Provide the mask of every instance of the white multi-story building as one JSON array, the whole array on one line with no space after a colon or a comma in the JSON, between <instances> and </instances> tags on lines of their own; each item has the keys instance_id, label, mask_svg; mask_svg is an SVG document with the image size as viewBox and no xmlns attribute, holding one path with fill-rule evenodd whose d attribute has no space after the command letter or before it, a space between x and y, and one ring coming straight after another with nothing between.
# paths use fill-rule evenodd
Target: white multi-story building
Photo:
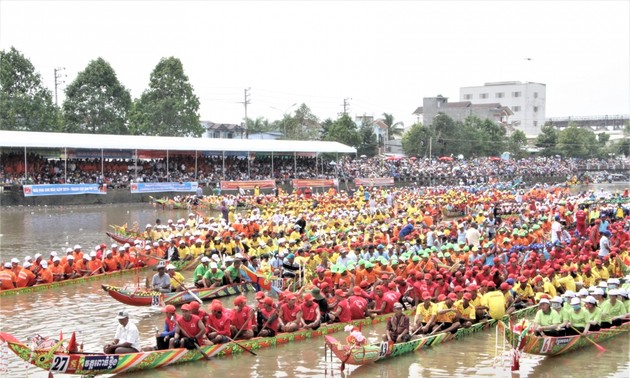
<instances>
[{"instance_id":1,"label":"white multi-story building","mask_svg":"<svg viewBox=\"0 0 630 378\"><path fill-rule=\"evenodd\" d=\"M460 101L470 101L477 104L492 103L499 103L510 108L514 114L510 118L510 125L513 130L521 130L530 138L537 136L545 122L546 94L546 85L541 83L527 82L523 83L518 81L510 81L508 82L500 82L486 83L482 86L478 86L464 87L460 88Z\"/></svg>"}]
</instances>

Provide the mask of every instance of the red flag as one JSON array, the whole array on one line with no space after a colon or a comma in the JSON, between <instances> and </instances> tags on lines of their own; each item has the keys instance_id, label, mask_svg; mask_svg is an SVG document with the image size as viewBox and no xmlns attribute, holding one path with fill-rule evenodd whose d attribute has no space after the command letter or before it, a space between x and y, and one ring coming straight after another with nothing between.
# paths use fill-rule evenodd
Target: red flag
<instances>
[{"instance_id":1,"label":"red flag","mask_svg":"<svg viewBox=\"0 0 630 378\"><path fill-rule=\"evenodd\" d=\"M67 350L69 353L73 353L77 352L77 349L76 336L74 331L71 336L70 340L67 346Z\"/></svg>"},{"instance_id":2,"label":"red flag","mask_svg":"<svg viewBox=\"0 0 630 378\"><path fill-rule=\"evenodd\" d=\"M63 340L63 335L62 330L60 330L59 341Z\"/></svg>"}]
</instances>

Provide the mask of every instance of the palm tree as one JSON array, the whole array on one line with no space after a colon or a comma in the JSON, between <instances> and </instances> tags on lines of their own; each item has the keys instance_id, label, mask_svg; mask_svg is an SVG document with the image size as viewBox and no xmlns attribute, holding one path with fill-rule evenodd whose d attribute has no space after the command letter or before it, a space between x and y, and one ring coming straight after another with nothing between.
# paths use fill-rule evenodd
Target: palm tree
<instances>
[{"instance_id":1,"label":"palm tree","mask_svg":"<svg viewBox=\"0 0 630 378\"><path fill-rule=\"evenodd\" d=\"M403 122L395 122L393 114L383 113L383 121L387 127L388 140L394 140L394 136L402 136L404 126Z\"/></svg>"}]
</instances>

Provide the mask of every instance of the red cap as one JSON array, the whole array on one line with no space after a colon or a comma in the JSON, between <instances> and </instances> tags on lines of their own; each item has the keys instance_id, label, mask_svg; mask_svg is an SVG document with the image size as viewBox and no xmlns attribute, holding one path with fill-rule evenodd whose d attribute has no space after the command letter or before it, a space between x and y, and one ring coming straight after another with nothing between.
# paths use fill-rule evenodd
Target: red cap
<instances>
[{"instance_id":1,"label":"red cap","mask_svg":"<svg viewBox=\"0 0 630 378\"><path fill-rule=\"evenodd\" d=\"M397 286L395 282L389 282L387 286L390 289L396 289Z\"/></svg>"},{"instance_id":2,"label":"red cap","mask_svg":"<svg viewBox=\"0 0 630 378\"><path fill-rule=\"evenodd\" d=\"M382 280L385 280L389 278L389 275L387 274L382 274L381 277Z\"/></svg>"},{"instance_id":3,"label":"red cap","mask_svg":"<svg viewBox=\"0 0 630 378\"><path fill-rule=\"evenodd\" d=\"M328 282L324 282L322 283L320 288L323 289L331 286L330 285Z\"/></svg>"},{"instance_id":4,"label":"red cap","mask_svg":"<svg viewBox=\"0 0 630 378\"><path fill-rule=\"evenodd\" d=\"M181 308L182 311L190 311L191 309L189 304L184 304Z\"/></svg>"},{"instance_id":5,"label":"red cap","mask_svg":"<svg viewBox=\"0 0 630 378\"><path fill-rule=\"evenodd\" d=\"M336 296L345 297L345 295L346 295L344 291L340 289L337 289L335 292L335 294Z\"/></svg>"},{"instance_id":6,"label":"red cap","mask_svg":"<svg viewBox=\"0 0 630 378\"><path fill-rule=\"evenodd\" d=\"M444 294L439 294L437 300L440 302L445 300L446 299L446 295Z\"/></svg>"},{"instance_id":7,"label":"red cap","mask_svg":"<svg viewBox=\"0 0 630 378\"><path fill-rule=\"evenodd\" d=\"M503 290L509 290L512 286L507 283L508 282L503 282L502 284L501 282L500 289Z\"/></svg>"},{"instance_id":8,"label":"red cap","mask_svg":"<svg viewBox=\"0 0 630 378\"><path fill-rule=\"evenodd\" d=\"M367 288L369 285L368 281L362 281L359 285L359 287L363 288Z\"/></svg>"},{"instance_id":9,"label":"red cap","mask_svg":"<svg viewBox=\"0 0 630 378\"><path fill-rule=\"evenodd\" d=\"M272 298L268 297L266 297L263 302L266 305L273 306L274 302Z\"/></svg>"},{"instance_id":10,"label":"red cap","mask_svg":"<svg viewBox=\"0 0 630 378\"><path fill-rule=\"evenodd\" d=\"M454 291L456 293L464 291L464 290L461 286L457 285L459 286L455 286Z\"/></svg>"},{"instance_id":11,"label":"red cap","mask_svg":"<svg viewBox=\"0 0 630 378\"><path fill-rule=\"evenodd\" d=\"M422 299L424 300L431 299L431 294L428 292L423 292L422 295Z\"/></svg>"},{"instance_id":12,"label":"red cap","mask_svg":"<svg viewBox=\"0 0 630 378\"><path fill-rule=\"evenodd\" d=\"M494 281L490 280L488 281L486 286L489 287L496 287L496 283Z\"/></svg>"},{"instance_id":13,"label":"red cap","mask_svg":"<svg viewBox=\"0 0 630 378\"><path fill-rule=\"evenodd\" d=\"M210 310L213 311L222 311L223 307L222 303L218 302L213 302L210 306Z\"/></svg>"},{"instance_id":14,"label":"red cap","mask_svg":"<svg viewBox=\"0 0 630 378\"><path fill-rule=\"evenodd\" d=\"M527 278L524 276L520 276L519 278L519 282L524 283L526 283L527 282Z\"/></svg>"},{"instance_id":15,"label":"red cap","mask_svg":"<svg viewBox=\"0 0 630 378\"><path fill-rule=\"evenodd\" d=\"M454 293L449 293L447 298L452 300L455 301L458 299L456 294Z\"/></svg>"},{"instance_id":16,"label":"red cap","mask_svg":"<svg viewBox=\"0 0 630 378\"><path fill-rule=\"evenodd\" d=\"M303 297L304 300L307 301L313 301L314 299L313 295L310 293L306 293Z\"/></svg>"},{"instance_id":17,"label":"red cap","mask_svg":"<svg viewBox=\"0 0 630 378\"><path fill-rule=\"evenodd\" d=\"M425 280L431 280L433 278L431 274L425 274L424 277Z\"/></svg>"},{"instance_id":18,"label":"red cap","mask_svg":"<svg viewBox=\"0 0 630 378\"><path fill-rule=\"evenodd\" d=\"M238 295L234 300L233 303L238 306L241 303L245 304L247 301L246 297L242 295Z\"/></svg>"},{"instance_id":19,"label":"red cap","mask_svg":"<svg viewBox=\"0 0 630 378\"><path fill-rule=\"evenodd\" d=\"M174 305L168 305L161 309L161 312L168 313L175 313L176 311L176 309Z\"/></svg>"},{"instance_id":20,"label":"red cap","mask_svg":"<svg viewBox=\"0 0 630 378\"><path fill-rule=\"evenodd\" d=\"M353 294L356 295L362 295L363 290L359 287L358 286L354 286L353 289Z\"/></svg>"},{"instance_id":21,"label":"red cap","mask_svg":"<svg viewBox=\"0 0 630 378\"><path fill-rule=\"evenodd\" d=\"M463 295L463 299L467 300L471 300L472 297L470 293L466 293Z\"/></svg>"}]
</instances>

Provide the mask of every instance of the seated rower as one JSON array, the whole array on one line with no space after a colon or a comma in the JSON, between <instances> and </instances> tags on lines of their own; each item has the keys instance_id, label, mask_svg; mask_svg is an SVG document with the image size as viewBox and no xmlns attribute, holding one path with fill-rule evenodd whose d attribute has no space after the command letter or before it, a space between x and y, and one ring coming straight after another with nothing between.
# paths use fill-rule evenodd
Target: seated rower
<instances>
[{"instance_id":1,"label":"seated rower","mask_svg":"<svg viewBox=\"0 0 630 378\"><path fill-rule=\"evenodd\" d=\"M156 346L142 348L142 351L146 351L163 350L168 349L169 345L169 340L173 337L175 333L176 323L176 307L172 305L168 305L161 309L161 310L165 315L164 327L161 333L156 326L156 331L155 335L156 339Z\"/></svg>"},{"instance_id":2,"label":"seated rower","mask_svg":"<svg viewBox=\"0 0 630 378\"><path fill-rule=\"evenodd\" d=\"M457 295L454 293L450 293L443 302L438 303L436 321L437 325L434 327L432 332L448 332L455 333L461 326L458 320L459 317L457 309L454 304L457 299Z\"/></svg>"},{"instance_id":3,"label":"seated rower","mask_svg":"<svg viewBox=\"0 0 630 378\"><path fill-rule=\"evenodd\" d=\"M352 316L349 303L345 297L347 295L340 289L335 290L335 302L329 314L329 322L340 322L344 323L352 320Z\"/></svg>"},{"instance_id":4,"label":"seated rower","mask_svg":"<svg viewBox=\"0 0 630 378\"><path fill-rule=\"evenodd\" d=\"M226 312L221 302L217 300L214 300L209 307L211 311L207 318L208 338L212 344L223 344L228 342L231 335L231 318Z\"/></svg>"},{"instance_id":5,"label":"seated rower","mask_svg":"<svg viewBox=\"0 0 630 378\"><path fill-rule=\"evenodd\" d=\"M584 332L595 331L599 331L601 327L600 328L602 314L601 310L598 306L598 302L596 298L589 295L584 300L584 307L586 311L587 315L587 323Z\"/></svg>"},{"instance_id":6,"label":"seated rower","mask_svg":"<svg viewBox=\"0 0 630 378\"><path fill-rule=\"evenodd\" d=\"M431 294L428 292L423 292L422 297L423 303L418 304L413 324L411 327L412 334L426 334L431 331L436 319L437 313L437 305L431 301Z\"/></svg>"},{"instance_id":7,"label":"seated rower","mask_svg":"<svg viewBox=\"0 0 630 378\"><path fill-rule=\"evenodd\" d=\"M588 320L588 316L585 310L582 308L580 299L576 297L570 299L571 310L567 311L563 320L564 323L563 326L566 330L566 335L568 336L577 335L584 332L587 325Z\"/></svg>"},{"instance_id":8,"label":"seated rower","mask_svg":"<svg viewBox=\"0 0 630 378\"><path fill-rule=\"evenodd\" d=\"M560 312L552 309L550 300L546 298L542 298L539 302L539 309L535 315L534 324L532 328L537 335L542 336L551 336L555 337L563 335L561 324L562 326L562 318Z\"/></svg>"},{"instance_id":9,"label":"seated rower","mask_svg":"<svg viewBox=\"0 0 630 378\"><path fill-rule=\"evenodd\" d=\"M300 306L302 315L300 316L301 328L308 329L317 330L321 323L321 314L319 306L314 300L314 296L310 293L308 293L303 296L304 302Z\"/></svg>"},{"instance_id":10,"label":"seated rower","mask_svg":"<svg viewBox=\"0 0 630 378\"><path fill-rule=\"evenodd\" d=\"M169 342L169 348L178 348L195 349L195 345L207 345L209 343L205 336L206 329L203 323L199 317L191 313L191 309L189 304L184 304L181 308L182 314L180 317L176 317L176 329L173 337Z\"/></svg>"},{"instance_id":11,"label":"seated rower","mask_svg":"<svg viewBox=\"0 0 630 378\"><path fill-rule=\"evenodd\" d=\"M456 307L459 315L460 323L462 327L467 328L473 324L477 322L476 317L476 310L474 306L472 306L471 301L472 297L470 293L465 293L459 303Z\"/></svg>"},{"instance_id":12,"label":"seated rower","mask_svg":"<svg viewBox=\"0 0 630 378\"><path fill-rule=\"evenodd\" d=\"M386 331L386 336L384 339L384 341L396 343L406 342L410 340L409 329L409 320L408 316L403 313L403 305L397 302L393 304L394 311L394 315L389 318L387 322Z\"/></svg>"},{"instance_id":13,"label":"seated rower","mask_svg":"<svg viewBox=\"0 0 630 378\"><path fill-rule=\"evenodd\" d=\"M135 324L129 322L129 314L125 311L120 311L117 315L116 319L118 320L119 324L116 331L113 343L104 346L104 354L119 354L136 353L140 351L139 340L139 332Z\"/></svg>"},{"instance_id":14,"label":"seated rower","mask_svg":"<svg viewBox=\"0 0 630 378\"><path fill-rule=\"evenodd\" d=\"M278 315L276 311L274 302L271 297L264 298L262 307L260 309L260 314L262 321L261 329L259 331L258 336L263 337L271 337L275 336L278 331L279 326Z\"/></svg>"},{"instance_id":15,"label":"seated rower","mask_svg":"<svg viewBox=\"0 0 630 378\"><path fill-rule=\"evenodd\" d=\"M152 289L158 291L162 293L171 293L171 280L169 276L165 273L166 267L165 262L160 262L155 269L159 272L153 275L151 285Z\"/></svg>"},{"instance_id":16,"label":"seated rower","mask_svg":"<svg viewBox=\"0 0 630 378\"><path fill-rule=\"evenodd\" d=\"M301 323L300 319L301 317L301 307L296 305L296 298L294 294L291 293L286 296L286 302L281 305L279 309L279 318L280 330L283 332L294 332L298 330Z\"/></svg>"},{"instance_id":17,"label":"seated rower","mask_svg":"<svg viewBox=\"0 0 630 378\"><path fill-rule=\"evenodd\" d=\"M618 299L620 295L618 289L612 289L608 291L608 300L604 302L601 307L602 317L601 328L610 328L613 326L620 326L623 322L624 319L628 317L626 309L623 303Z\"/></svg>"},{"instance_id":18,"label":"seated rower","mask_svg":"<svg viewBox=\"0 0 630 378\"><path fill-rule=\"evenodd\" d=\"M234 339L249 339L254 336L253 327L253 321L255 313L247 304L246 296L240 295L234 299L234 307L231 312L232 319L231 324L231 337Z\"/></svg>"},{"instance_id":19,"label":"seated rower","mask_svg":"<svg viewBox=\"0 0 630 378\"><path fill-rule=\"evenodd\" d=\"M218 268L218 264L215 262L209 262L209 268L206 272L203 277L203 282L204 286L210 288L214 288L219 287L223 285L224 276L224 272Z\"/></svg>"},{"instance_id":20,"label":"seated rower","mask_svg":"<svg viewBox=\"0 0 630 378\"><path fill-rule=\"evenodd\" d=\"M184 281L184 276L180 273L175 271L176 267L171 264L167 264L166 269L167 273L170 279L171 292L177 292L182 291L184 290L182 285Z\"/></svg>"}]
</instances>

